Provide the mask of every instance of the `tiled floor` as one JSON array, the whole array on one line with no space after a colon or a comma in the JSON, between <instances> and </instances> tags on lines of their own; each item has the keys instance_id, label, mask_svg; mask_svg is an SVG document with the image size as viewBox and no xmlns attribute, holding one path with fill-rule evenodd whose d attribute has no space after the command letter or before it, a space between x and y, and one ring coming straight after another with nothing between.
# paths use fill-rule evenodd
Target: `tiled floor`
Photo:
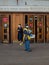
<instances>
[{"instance_id":1,"label":"tiled floor","mask_svg":"<svg viewBox=\"0 0 49 65\"><path fill-rule=\"evenodd\" d=\"M47 44L42 43L44 44L36 44L38 43L34 44L36 43L32 44L31 43L32 52L28 52L24 51L24 45L20 46L18 46L20 45L16 43L14 44L0 44L0 65L49 65L49 44L45 43Z\"/></svg>"}]
</instances>

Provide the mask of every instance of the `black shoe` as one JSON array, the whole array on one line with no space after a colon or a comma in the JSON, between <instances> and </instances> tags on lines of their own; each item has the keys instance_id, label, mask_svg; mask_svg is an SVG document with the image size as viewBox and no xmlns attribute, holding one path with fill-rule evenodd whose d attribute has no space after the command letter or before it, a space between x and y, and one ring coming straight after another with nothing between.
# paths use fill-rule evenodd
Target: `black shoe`
<instances>
[{"instance_id":1,"label":"black shoe","mask_svg":"<svg viewBox=\"0 0 49 65\"><path fill-rule=\"evenodd\" d=\"M28 52L32 52L32 50L28 50Z\"/></svg>"},{"instance_id":2,"label":"black shoe","mask_svg":"<svg viewBox=\"0 0 49 65\"><path fill-rule=\"evenodd\" d=\"M27 49L24 50L27 51Z\"/></svg>"}]
</instances>

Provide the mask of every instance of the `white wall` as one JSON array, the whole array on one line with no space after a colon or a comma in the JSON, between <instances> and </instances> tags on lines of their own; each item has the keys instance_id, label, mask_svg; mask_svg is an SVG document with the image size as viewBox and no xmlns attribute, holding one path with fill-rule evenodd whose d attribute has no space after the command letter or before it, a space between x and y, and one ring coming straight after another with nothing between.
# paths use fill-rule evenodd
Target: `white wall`
<instances>
[{"instance_id":1,"label":"white wall","mask_svg":"<svg viewBox=\"0 0 49 65\"><path fill-rule=\"evenodd\" d=\"M44 0L40 1L42 0L18 0L18 5L20 6L22 6L20 5L25 6L25 2L27 2L28 7L29 5L40 6L49 6L49 1L47 0L46 1ZM0 0L0 5L17 5L17 1L15 0Z\"/></svg>"},{"instance_id":2,"label":"white wall","mask_svg":"<svg viewBox=\"0 0 49 65\"><path fill-rule=\"evenodd\" d=\"M17 4L16 0L0 0L0 5L17 5Z\"/></svg>"},{"instance_id":3,"label":"white wall","mask_svg":"<svg viewBox=\"0 0 49 65\"><path fill-rule=\"evenodd\" d=\"M33 0L19 0L19 5L25 5L25 3L26 1L28 6L31 5L36 5L34 6L39 5L44 6L46 6L44 5L49 6L49 1L39 1L35 0L37 1Z\"/></svg>"}]
</instances>

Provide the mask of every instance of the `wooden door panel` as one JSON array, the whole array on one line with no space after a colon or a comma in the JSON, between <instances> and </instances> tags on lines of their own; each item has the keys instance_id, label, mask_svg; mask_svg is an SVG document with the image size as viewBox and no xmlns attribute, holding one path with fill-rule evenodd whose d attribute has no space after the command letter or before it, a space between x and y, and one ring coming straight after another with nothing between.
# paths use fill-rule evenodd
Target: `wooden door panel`
<instances>
[{"instance_id":1,"label":"wooden door panel","mask_svg":"<svg viewBox=\"0 0 49 65\"><path fill-rule=\"evenodd\" d=\"M2 18L0 14L0 42L2 42Z\"/></svg>"},{"instance_id":2,"label":"wooden door panel","mask_svg":"<svg viewBox=\"0 0 49 65\"><path fill-rule=\"evenodd\" d=\"M15 14L15 40L19 39L18 38L18 33L17 29L19 24L21 24L22 27L24 27L24 20L23 16L24 18L23 14Z\"/></svg>"},{"instance_id":3,"label":"wooden door panel","mask_svg":"<svg viewBox=\"0 0 49 65\"><path fill-rule=\"evenodd\" d=\"M46 42L49 42L49 15L47 15L46 19L47 17L46 26L46 33L47 31L46 36Z\"/></svg>"}]
</instances>

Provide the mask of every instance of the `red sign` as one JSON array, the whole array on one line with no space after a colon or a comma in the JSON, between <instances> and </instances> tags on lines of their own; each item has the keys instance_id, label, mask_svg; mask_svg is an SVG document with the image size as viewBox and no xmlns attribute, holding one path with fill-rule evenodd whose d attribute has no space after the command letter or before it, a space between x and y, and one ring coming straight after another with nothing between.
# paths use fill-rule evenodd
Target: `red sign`
<instances>
[{"instance_id":1,"label":"red sign","mask_svg":"<svg viewBox=\"0 0 49 65\"><path fill-rule=\"evenodd\" d=\"M42 26L42 23L39 23L39 26Z\"/></svg>"},{"instance_id":2,"label":"red sign","mask_svg":"<svg viewBox=\"0 0 49 65\"><path fill-rule=\"evenodd\" d=\"M42 26L42 23L40 22L39 21L38 26Z\"/></svg>"},{"instance_id":3,"label":"red sign","mask_svg":"<svg viewBox=\"0 0 49 65\"><path fill-rule=\"evenodd\" d=\"M7 22L8 20L8 18L3 18L3 22Z\"/></svg>"},{"instance_id":4,"label":"red sign","mask_svg":"<svg viewBox=\"0 0 49 65\"><path fill-rule=\"evenodd\" d=\"M41 26L42 26L41 22L40 25Z\"/></svg>"},{"instance_id":5,"label":"red sign","mask_svg":"<svg viewBox=\"0 0 49 65\"><path fill-rule=\"evenodd\" d=\"M33 27L33 23L30 23L29 26L32 27Z\"/></svg>"}]
</instances>

